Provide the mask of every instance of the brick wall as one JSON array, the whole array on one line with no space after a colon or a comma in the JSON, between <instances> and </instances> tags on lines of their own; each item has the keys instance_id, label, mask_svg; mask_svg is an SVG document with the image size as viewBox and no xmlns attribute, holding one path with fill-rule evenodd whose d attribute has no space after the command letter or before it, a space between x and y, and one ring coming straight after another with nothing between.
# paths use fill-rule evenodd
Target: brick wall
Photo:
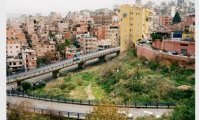
<instances>
[{"instance_id":1,"label":"brick wall","mask_svg":"<svg viewBox=\"0 0 200 120\"><path fill-rule=\"evenodd\" d=\"M157 40L153 42L152 47L156 48L157 49L169 51L175 51L180 54L181 54L181 49L185 49L187 50L187 54L191 55L195 55L195 42L180 41L172 40L163 40L162 42L158 40Z\"/></svg>"},{"instance_id":2,"label":"brick wall","mask_svg":"<svg viewBox=\"0 0 200 120\"><path fill-rule=\"evenodd\" d=\"M170 55L166 53L160 52L158 50L154 50L151 48L147 47L143 45L140 45L136 44L137 56L140 57L144 57L148 60L150 61L152 60L156 60L161 62L164 61L169 61L170 63L175 62L179 64L180 66L191 69L195 69L195 59L193 58L184 56Z\"/></svg>"}]
</instances>

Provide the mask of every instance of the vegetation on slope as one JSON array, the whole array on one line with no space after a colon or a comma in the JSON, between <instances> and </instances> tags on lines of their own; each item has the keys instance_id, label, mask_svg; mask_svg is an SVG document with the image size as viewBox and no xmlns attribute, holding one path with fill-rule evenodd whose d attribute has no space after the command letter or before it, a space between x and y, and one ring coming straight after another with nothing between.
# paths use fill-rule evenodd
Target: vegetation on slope
<instances>
[{"instance_id":1,"label":"vegetation on slope","mask_svg":"<svg viewBox=\"0 0 200 120\"><path fill-rule=\"evenodd\" d=\"M88 93L86 89L89 85L92 92L90 92L94 98L99 100L108 99L115 102L123 101L146 102L172 102L177 104L177 107L172 115L171 119L176 120L174 119L194 118L194 98L194 94L195 74L194 70L188 70L178 67L175 63L167 66L160 64L155 61L148 61L145 59L136 57L135 50L131 49L128 53L125 53L112 60L97 66L91 67L77 73L68 73L67 76L58 79L49 83L44 87L40 89L36 89L34 92L37 94L42 94L51 96L72 98L79 99L88 99Z\"/></svg>"},{"instance_id":2,"label":"vegetation on slope","mask_svg":"<svg viewBox=\"0 0 200 120\"><path fill-rule=\"evenodd\" d=\"M161 65L155 61L151 61L149 62L143 58L137 58L133 48L130 52L123 54L116 58L101 65L89 68L77 73L68 73L67 76L59 78L56 80L49 83L44 87L40 89L36 89L34 92L35 94L48 95L48 96L73 98L80 99L88 99L87 88L89 88L93 95L95 99L100 99L107 98L113 101L121 101L128 100L126 101L151 102L161 101L166 102L176 102L182 99L186 98L191 97L194 87L195 82L193 70L186 70L177 66L175 63L167 67L163 65Z\"/></svg>"}]
</instances>

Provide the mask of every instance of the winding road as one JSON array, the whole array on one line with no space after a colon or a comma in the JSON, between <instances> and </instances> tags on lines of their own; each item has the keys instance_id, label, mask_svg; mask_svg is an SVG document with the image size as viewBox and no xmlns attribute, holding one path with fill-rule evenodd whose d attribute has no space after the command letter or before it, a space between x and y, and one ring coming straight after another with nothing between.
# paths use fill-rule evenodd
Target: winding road
<instances>
[{"instance_id":1,"label":"winding road","mask_svg":"<svg viewBox=\"0 0 200 120\"><path fill-rule=\"evenodd\" d=\"M92 111L92 106L84 105L73 104L61 103L46 101L32 99L17 97L11 96L7 96L7 102L9 102L13 104L18 104L24 101L26 101L31 104L31 107L35 108L46 109L58 111L65 111L72 112L83 113L87 113ZM127 110L133 115L134 119L138 117L140 117L146 115L150 115L147 113L152 113L158 117L162 116L164 113L168 113L172 111L172 109L154 109L150 108L146 109L142 108L121 108L119 109L126 110Z\"/></svg>"}]
</instances>

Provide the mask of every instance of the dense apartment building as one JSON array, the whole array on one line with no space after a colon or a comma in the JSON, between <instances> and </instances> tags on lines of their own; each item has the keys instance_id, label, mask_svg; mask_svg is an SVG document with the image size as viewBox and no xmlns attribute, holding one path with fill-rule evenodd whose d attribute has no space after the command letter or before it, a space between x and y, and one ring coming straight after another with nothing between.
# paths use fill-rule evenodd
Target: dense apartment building
<instances>
[{"instance_id":1,"label":"dense apartment building","mask_svg":"<svg viewBox=\"0 0 200 120\"><path fill-rule=\"evenodd\" d=\"M7 40L6 43L6 50L7 56L12 57L18 56L21 52L21 46L20 42L19 42L15 40Z\"/></svg>"},{"instance_id":2,"label":"dense apartment building","mask_svg":"<svg viewBox=\"0 0 200 120\"><path fill-rule=\"evenodd\" d=\"M119 27L116 25L109 25L105 27L105 39L109 39L111 42L111 47L114 47L119 46Z\"/></svg>"},{"instance_id":3,"label":"dense apartment building","mask_svg":"<svg viewBox=\"0 0 200 120\"><path fill-rule=\"evenodd\" d=\"M99 25L107 25L112 24L114 12L110 10L106 9L98 9L100 10L96 10L96 11L91 13L91 17L93 18L94 22L94 24Z\"/></svg>"},{"instance_id":4,"label":"dense apartment building","mask_svg":"<svg viewBox=\"0 0 200 120\"><path fill-rule=\"evenodd\" d=\"M99 26L94 27L92 31L94 32L93 35L97 37L97 40L100 40L105 39L105 26L103 25Z\"/></svg>"},{"instance_id":5,"label":"dense apartment building","mask_svg":"<svg viewBox=\"0 0 200 120\"><path fill-rule=\"evenodd\" d=\"M66 59L68 59L73 58L76 54L77 48L75 46L71 45L71 46L66 47L65 50Z\"/></svg>"},{"instance_id":6,"label":"dense apartment building","mask_svg":"<svg viewBox=\"0 0 200 120\"><path fill-rule=\"evenodd\" d=\"M17 40L22 43L26 42L25 35L22 31L20 27L18 26L7 26L6 35L7 36L7 40Z\"/></svg>"},{"instance_id":7,"label":"dense apartment building","mask_svg":"<svg viewBox=\"0 0 200 120\"><path fill-rule=\"evenodd\" d=\"M33 69L37 67L37 62L36 64L37 59L36 52L35 50L28 48L24 48L26 49L22 49L22 58L24 62L23 61L24 65L24 69L27 70Z\"/></svg>"},{"instance_id":8,"label":"dense apartment building","mask_svg":"<svg viewBox=\"0 0 200 120\"><path fill-rule=\"evenodd\" d=\"M45 43L47 44L37 44L34 48L36 51L37 57L44 57L46 52L50 51L51 52L55 52L56 50L55 44Z\"/></svg>"},{"instance_id":9,"label":"dense apartment building","mask_svg":"<svg viewBox=\"0 0 200 120\"><path fill-rule=\"evenodd\" d=\"M86 36L88 37L84 37L80 39L80 47L84 54L85 52L86 54L89 53L93 52L97 50L97 45L98 47L97 42L97 38L96 37Z\"/></svg>"},{"instance_id":10,"label":"dense apartment building","mask_svg":"<svg viewBox=\"0 0 200 120\"><path fill-rule=\"evenodd\" d=\"M149 36L150 32L151 31L149 31L152 24L152 17L151 19L152 14L152 10L148 9L147 9L143 7L132 5L125 4L120 6L120 20L121 18L120 25L120 50L123 51L127 50L128 46L133 43L134 44L137 40L142 39Z\"/></svg>"},{"instance_id":11,"label":"dense apartment building","mask_svg":"<svg viewBox=\"0 0 200 120\"><path fill-rule=\"evenodd\" d=\"M9 71L6 71L10 74L21 71L24 71L24 63L23 59L16 57L10 57L12 58L8 57L6 61L7 65L7 70Z\"/></svg>"}]
</instances>

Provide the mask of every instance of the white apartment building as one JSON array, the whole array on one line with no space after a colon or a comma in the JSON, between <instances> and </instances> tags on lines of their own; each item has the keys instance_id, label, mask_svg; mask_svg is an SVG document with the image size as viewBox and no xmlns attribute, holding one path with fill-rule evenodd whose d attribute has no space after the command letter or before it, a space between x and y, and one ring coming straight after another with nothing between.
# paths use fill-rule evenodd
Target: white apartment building
<instances>
[{"instance_id":1,"label":"white apartment building","mask_svg":"<svg viewBox=\"0 0 200 120\"><path fill-rule=\"evenodd\" d=\"M7 40L6 48L6 52L7 56L12 57L18 56L19 54L20 52L21 54L21 46L20 42L19 42L15 40Z\"/></svg>"}]
</instances>

